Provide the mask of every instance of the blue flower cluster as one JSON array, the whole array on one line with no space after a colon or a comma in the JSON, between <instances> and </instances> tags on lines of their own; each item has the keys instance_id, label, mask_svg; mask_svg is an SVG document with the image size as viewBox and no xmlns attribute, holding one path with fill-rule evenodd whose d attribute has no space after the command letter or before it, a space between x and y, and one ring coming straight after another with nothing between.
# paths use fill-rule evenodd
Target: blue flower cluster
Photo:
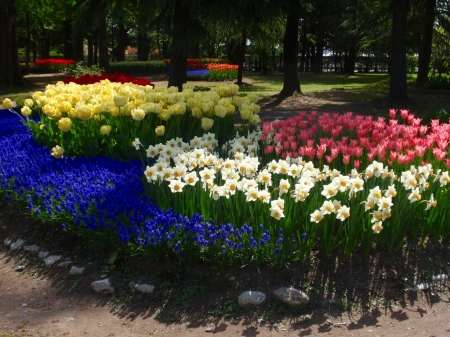
<instances>
[{"instance_id":1,"label":"blue flower cluster","mask_svg":"<svg viewBox=\"0 0 450 337\"><path fill-rule=\"evenodd\" d=\"M64 215L72 224L84 229L94 231L108 231L116 236L118 241L123 244L132 243L143 247L156 246L168 247L182 256L186 247L197 247L197 251L206 247L217 247L217 251L242 250L246 246L253 249L266 247L271 241L270 233L261 225L258 229L258 233L254 233L253 228L246 224L236 229L232 224L218 225L211 221L206 223L201 215L195 213L191 218L176 213L172 210L162 210L144 194L144 185L141 180L143 169L140 161L117 161L105 157L85 158L68 158L54 159L47 148L40 146L32 137L27 127L21 123L18 116L3 111L0 115L0 190L7 191L7 199L13 195L27 201L29 209L37 215L44 213L51 216ZM71 224L67 221L61 221L64 228ZM281 247L282 239L273 244Z\"/></svg>"},{"instance_id":2,"label":"blue flower cluster","mask_svg":"<svg viewBox=\"0 0 450 337\"><path fill-rule=\"evenodd\" d=\"M207 69L200 69L198 70L188 70L187 72L187 76L190 77L205 77L207 75L208 71Z\"/></svg>"}]
</instances>

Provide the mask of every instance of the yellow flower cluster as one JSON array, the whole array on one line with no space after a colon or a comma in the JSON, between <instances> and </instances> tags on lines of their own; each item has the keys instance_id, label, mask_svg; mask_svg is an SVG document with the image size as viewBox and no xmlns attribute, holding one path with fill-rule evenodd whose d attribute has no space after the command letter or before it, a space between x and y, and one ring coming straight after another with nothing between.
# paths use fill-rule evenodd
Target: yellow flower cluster
<instances>
[{"instance_id":1,"label":"yellow flower cluster","mask_svg":"<svg viewBox=\"0 0 450 337\"><path fill-rule=\"evenodd\" d=\"M97 83L88 85L80 85L72 83L66 84L59 82L54 85L47 85L45 92L36 92L32 96L38 106L46 116L59 120L64 117L72 119L78 118L84 121L94 118L98 119L100 114L107 113L113 116L126 115L137 121L141 121L148 114L156 114L162 121L168 121L173 115L183 115L187 112L191 113L193 117L200 119L216 116L222 118L233 113L239 109L243 118L254 124L261 123L257 114L260 108L255 104L257 97L253 95L242 97L236 96L239 86L232 84L219 85L209 91L201 92L194 92L192 87L186 85L180 93L176 87L168 88L136 85L129 83L124 84L112 83L105 79ZM205 130L212 126L208 120L202 121ZM68 125L65 121L62 130L67 130ZM27 102L26 106L31 108L33 102ZM28 114L28 109L23 113Z\"/></svg>"}]
</instances>

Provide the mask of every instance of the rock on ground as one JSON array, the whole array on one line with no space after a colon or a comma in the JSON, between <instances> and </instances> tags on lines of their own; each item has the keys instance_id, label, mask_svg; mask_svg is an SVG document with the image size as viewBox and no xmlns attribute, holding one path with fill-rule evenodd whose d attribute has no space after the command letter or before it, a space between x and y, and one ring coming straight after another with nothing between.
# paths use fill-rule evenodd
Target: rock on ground
<instances>
[{"instance_id":1,"label":"rock on ground","mask_svg":"<svg viewBox=\"0 0 450 337\"><path fill-rule=\"evenodd\" d=\"M20 238L15 241L16 242L11 243L10 248L11 252L12 251L19 249L24 245L26 241Z\"/></svg>"},{"instance_id":2,"label":"rock on ground","mask_svg":"<svg viewBox=\"0 0 450 337\"><path fill-rule=\"evenodd\" d=\"M143 293L152 293L154 290L154 285L146 284L136 284L134 287L136 291Z\"/></svg>"},{"instance_id":3,"label":"rock on ground","mask_svg":"<svg viewBox=\"0 0 450 337\"><path fill-rule=\"evenodd\" d=\"M105 279L101 280L95 281L91 284L92 291L93 290L98 293L105 294L110 294L114 292L114 288L111 284L109 279Z\"/></svg>"},{"instance_id":4,"label":"rock on ground","mask_svg":"<svg viewBox=\"0 0 450 337\"><path fill-rule=\"evenodd\" d=\"M55 263L62 259L62 255L49 255L51 256L47 256L44 260L44 262L47 267L51 266Z\"/></svg>"},{"instance_id":5,"label":"rock on ground","mask_svg":"<svg viewBox=\"0 0 450 337\"><path fill-rule=\"evenodd\" d=\"M244 306L256 306L261 304L266 300L266 296L264 293L257 291L245 291L238 297L238 301L239 305Z\"/></svg>"},{"instance_id":6,"label":"rock on ground","mask_svg":"<svg viewBox=\"0 0 450 337\"><path fill-rule=\"evenodd\" d=\"M308 304L310 300L307 294L306 294L300 290L292 287L281 287L276 290L273 293L274 296L284 303L291 306L299 306L306 305Z\"/></svg>"}]
</instances>

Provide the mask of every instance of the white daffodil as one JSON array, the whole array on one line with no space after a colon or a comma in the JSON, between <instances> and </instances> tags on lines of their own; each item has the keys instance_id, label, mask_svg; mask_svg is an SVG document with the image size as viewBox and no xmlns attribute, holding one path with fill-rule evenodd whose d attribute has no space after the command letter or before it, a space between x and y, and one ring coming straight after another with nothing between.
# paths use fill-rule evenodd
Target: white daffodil
<instances>
[{"instance_id":1,"label":"white daffodil","mask_svg":"<svg viewBox=\"0 0 450 337\"><path fill-rule=\"evenodd\" d=\"M247 202L254 201L258 199L259 199L259 190L255 187L250 187L245 191L246 199Z\"/></svg>"},{"instance_id":2,"label":"white daffodil","mask_svg":"<svg viewBox=\"0 0 450 337\"><path fill-rule=\"evenodd\" d=\"M158 173L155 167L151 167L147 166L145 171L144 172L144 173L146 177L148 182L154 182L158 180Z\"/></svg>"},{"instance_id":3,"label":"white daffodil","mask_svg":"<svg viewBox=\"0 0 450 337\"><path fill-rule=\"evenodd\" d=\"M349 217L350 215L350 208L347 206L342 206L337 212L336 218L342 221L343 221Z\"/></svg>"},{"instance_id":4,"label":"white daffodil","mask_svg":"<svg viewBox=\"0 0 450 337\"><path fill-rule=\"evenodd\" d=\"M379 222L377 222L372 226L372 230L376 233L380 233L383 228L382 223L380 220Z\"/></svg>"},{"instance_id":5,"label":"white daffodil","mask_svg":"<svg viewBox=\"0 0 450 337\"><path fill-rule=\"evenodd\" d=\"M334 178L333 177L332 183L334 183L338 188L340 192L345 192L349 187L350 189L350 177L348 176L340 175Z\"/></svg>"},{"instance_id":6,"label":"white daffodil","mask_svg":"<svg viewBox=\"0 0 450 337\"><path fill-rule=\"evenodd\" d=\"M279 190L280 191L279 195L281 196L286 193L288 193L290 188L290 184L288 180L284 179L280 179Z\"/></svg>"},{"instance_id":7,"label":"white daffodil","mask_svg":"<svg viewBox=\"0 0 450 337\"><path fill-rule=\"evenodd\" d=\"M171 181L174 177L174 170L172 168L168 167L167 167L160 172L160 176L166 181Z\"/></svg>"},{"instance_id":8,"label":"white daffodil","mask_svg":"<svg viewBox=\"0 0 450 337\"><path fill-rule=\"evenodd\" d=\"M384 209L391 208L393 206L392 199L391 197L381 197L377 202L378 206L380 209Z\"/></svg>"},{"instance_id":9,"label":"white daffodil","mask_svg":"<svg viewBox=\"0 0 450 337\"><path fill-rule=\"evenodd\" d=\"M272 186L272 176L270 172L266 169L264 169L258 174L257 181L265 186L265 187Z\"/></svg>"},{"instance_id":10,"label":"white daffodil","mask_svg":"<svg viewBox=\"0 0 450 337\"><path fill-rule=\"evenodd\" d=\"M320 209L324 215L327 214L333 213L334 211L334 206L332 202L328 200L325 200L323 204Z\"/></svg>"},{"instance_id":11,"label":"white daffodil","mask_svg":"<svg viewBox=\"0 0 450 337\"><path fill-rule=\"evenodd\" d=\"M331 184L325 185L323 187L323 191L320 193L328 199L335 196L337 194L338 188L334 183L329 183Z\"/></svg>"},{"instance_id":12,"label":"white daffodil","mask_svg":"<svg viewBox=\"0 0 450 337\"><path fill-rule=\"evenodd\" d=\"M172 193L182 192L183 186L187 185L180 180L176 179L175 180L171 180L169 184L169 188L171 189Z\"/></svg>"},{"instance_id":13,"label":"white daffodil","mask_svg":"<svg viewBox=\"0 0 450 337\"><path fill-rule=\"evenodd\" d=\"M223 188L217 185L213 185L210 189L210 197L211 197L216 201L221 197L225 195Z\"/></svg>"},{"instance_id":14,"label":"white daffodil","mask_svg":"<svg viewBox=\"0 0 450 337\"><path fill-rule=\"evenodd\" d=\"M309 189L304 187L305 186L297 184L296 183L295 188L291 193L291 197L297 202L300 201L302 202L306 200L306 199L309 195Z\"/></svg>"},{"instance_id":15,"label":"white daffodil","mask_svg":"<svg viewBox=\"0 0 450 337\"><path fill-rule=\"evenodd\" d=\"M411 203L413 202L420 201L421 199L421 195L419 189L420 188L414 188L411 192L408 197L408 201L409 199Z\"/></svg>"},{"instance_id":16,"label":"white daffodil","mask_svg":"<svg viewBox=\"0 0 450 337\"><path fill-rule=\"evenodd\" d=\"M317 210L313 212L310 216L311 216L310 221L313 222L319 223L323 218L324 217L322 212L319 210Z\"/></svg>"},{"instance_id":17,"label":"white daffodil","mask_svg":"<svg viewBox=\"0 0 450 337\"><path fill-rule=\"evenodd\" d=\"M195 171L191 171L193 172L188 173L183 176L183 180L189 185L194 186L199 180Z\"/></svg>"},{"instance_id":18,"label":"white daffodil","mask_svg":"<svg viewBox=\"0 0 450 337\"><path fill-rule=\"evenodd\" d=\"M285 201L283 199L279 198L275 200L273 200L271 201L271 205L272 207L276 206L283 210L284 208Z\"/></svg>"},{"instance_id":19,"label":"white daffodil","mask_svg":"<svg viewBox=\"0 0 450 337\"><path fill-rule=\"evenodd\" d=\"M269 191L264 189L262 190L261 191L260 189L258 198L261 202L266 203L270 203L271 197L271 195Z\"/></svg>"},{"instance_id":20,"label":"white daffodil","mask_svg":"<svg viewBox=\"0 0 450 337\"><path fill-rule=\"evenodd\" d=\"M385 191L384 195L387 197L391 197L391 198L396 196L397 194L397 192L394 185L390 185L386 191Z\"/></svg>"},{"instance_id":21,"label":"white daffodil","mask_svg":"<svg viewBox=\"0 0 450 337\"><path fill-rule=\"evenodd\" d=\"M270 208L271 214L270 212L271 217L276 218L274 219L279 220L283 217L285 217L285 216L283 211L284 210L277 206L273 206Z\"/></svg>"},{"instance_id":22,"label":"white daffodil","mask_svg":"<svg viewBox=\"0 0 450 337\"><path fill-rule=\"evenodd\" d=\"M153 158L157 156L159 153L156 148L155 146L151 145L147 148L146 153L147 153L147 157Z\"/></svg>"}]
</instances>

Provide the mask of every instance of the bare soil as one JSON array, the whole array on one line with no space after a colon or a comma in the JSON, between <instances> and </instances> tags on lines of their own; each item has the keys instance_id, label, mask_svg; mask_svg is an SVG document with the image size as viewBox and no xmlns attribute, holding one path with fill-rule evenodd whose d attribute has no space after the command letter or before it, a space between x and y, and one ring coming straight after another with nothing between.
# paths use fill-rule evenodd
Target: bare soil
<instances>
[{"instance_id":1,"label":"bare soil","mask_svg":"<svg viewBox=\"0 0 450 337\"><path fill-rule=\"evenodd\" d=\"M77 236L38 222L23 215L20 208L2 205L0 211L0 336L151 336L155 335L192 336L211 334L229 336L450 336L450 302L448 282L436 284L426 291L405 291L407 287L431 280L433 275L450 274L450 248L448 242L427 241L423 244L410 242L389 252L380 247L374 247L370 256L363 256L358 250L348 256L338 253L325 258L317 247L310 259L281 267L219 267L212 265L182 265L120 256L116 264L118 268L108 275L116 289L113 295L97 295L89 288L92 282L99 279L107 263L109 253L91 245ZM391 107L416 109L423 111L434 105L450 111L449 96L433 96L429 103L425 94L417 93L413 99L403 102L394 102L382 96L368 99L339 89L327 92L296 96L277 104L274 97L261 101L263 119L285 118L302 110L366 113L385 115ZM12 252L3 244L4 238L26 238L27 244L36 244L42 249L69 258L78 265L90 265L83 276L69 276L67 269L45 268L36 255L22 251ZM295 286L310 295L311 303L305 308L292 308L282 304L272 296L272 292L280 286ZM267 301L258 308L239 308L236 297L245 290L263 291L267 296ZM155 284L155 293L145 295L134 292L129 285L130 281ZM38 87L56 78L41 76L32 84ZM19 264L25 267L22 271L14 271Z\"/></svg>"}]
</instances>

